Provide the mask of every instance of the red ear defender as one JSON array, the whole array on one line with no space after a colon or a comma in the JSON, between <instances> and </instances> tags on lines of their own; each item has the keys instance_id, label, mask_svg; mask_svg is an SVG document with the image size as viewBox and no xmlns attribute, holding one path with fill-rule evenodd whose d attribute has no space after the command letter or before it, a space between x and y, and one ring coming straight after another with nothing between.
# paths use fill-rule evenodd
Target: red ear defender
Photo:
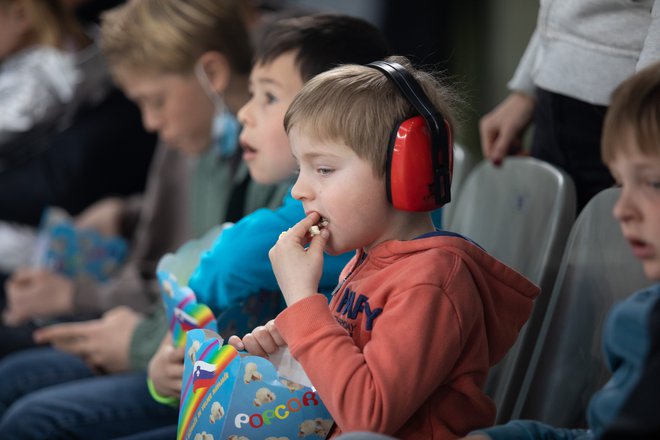
<instances>
[{"instance_id":1,"label":"red ear defender","mask_svg":"<svg viewBox=\"0 0 660 440\"><path fill-rule=\"evenodd\" d=\"M449 149L449 153L446 157L437 149L432 148L430 132L422 116L415 116L404 121L393 131L388 149L386 182L388 198L395 208L407 211L431 211L441 206L448 201L453 164L453 151ZM438 155L437 160L440 169L448 169L448 179L437 179L434 172L432 156L434 152ZM441 184L436 189L436 182ZM449 145L452 145L450 134Z\"/></svg>"},{"instance_id":2,"label":"red ear defender","mask_svg":"<svg viewBox=\"0 0 660 440\"><path fill-rule=\"evenodd\" d=\"M366 65L384 73L398 88L420 115L404 120L393 130L388 147L386 182L388 198L395 208L407 211L432 211L449 202L453 162L453 146L451 132L448 124L435 108L413 76L399 63L379 61Z\"/></svg>"}]
</instances>

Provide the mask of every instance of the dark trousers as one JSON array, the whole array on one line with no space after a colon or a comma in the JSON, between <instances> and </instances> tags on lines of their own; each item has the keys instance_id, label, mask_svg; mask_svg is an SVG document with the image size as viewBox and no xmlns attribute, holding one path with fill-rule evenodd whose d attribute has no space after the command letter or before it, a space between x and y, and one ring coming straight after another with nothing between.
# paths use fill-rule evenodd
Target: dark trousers
<instances>
[{"instance_id":1,"label":"dark trousers","mask_svg":"<svg viewBox=\"0 0 660 440\"><path fill-rule=\"evenodd\" d=\"M11 353L36 346L32 338L32 334L36 326L30 324L23 325L16 327L9 327L0 322L0 359ZM4 310L6 301L4 285L8 277L6 273L0 273L0 313Z\"/></svg>"},{"instance_id":2,"label":"dark trousers","mask_svg":"<svg viewBox=\"0 0 660 440\"><path fill-rule=\"evenodd\" d=\"M535 128L531 152L533 156L557 166L567 172L573 179L577 192L578 213L589 199L602 190L612 186L614 182L610 172L601 160L600 141L604 118L607 107L591 104L552 92L537 89L537 104L534 118Z\"/></svg>"}]
</instances>

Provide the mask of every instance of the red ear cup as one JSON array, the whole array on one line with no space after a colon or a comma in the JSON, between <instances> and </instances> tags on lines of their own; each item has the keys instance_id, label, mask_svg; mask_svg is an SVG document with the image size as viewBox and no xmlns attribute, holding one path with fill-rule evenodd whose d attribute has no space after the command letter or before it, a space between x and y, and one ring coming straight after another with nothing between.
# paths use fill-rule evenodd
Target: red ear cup
<instances>
[{"instance_id":1,"label":"red ear cup","mask_svg":"<svg viewBox=\"0 0 660 440\"><path fill-rule=\"evenodd\" d=\"M387 188L388 198L395 208L407 211L431 211L443 205L436 196L436 181L437 177L434 173L432 155L434 150L438 152L438 162L441 167L449 170L449 178L440 182L440 197L443 201L448 197L450 188L444 186L449 186L453 164L453 152L450 132L448 127L449 157L443 157L441 150L432 148L431 143L431 137L427 124L422 116L415 116L404 121L396 128L392 134L388 151L387 172Z\"/></svg>"}]
</instances>

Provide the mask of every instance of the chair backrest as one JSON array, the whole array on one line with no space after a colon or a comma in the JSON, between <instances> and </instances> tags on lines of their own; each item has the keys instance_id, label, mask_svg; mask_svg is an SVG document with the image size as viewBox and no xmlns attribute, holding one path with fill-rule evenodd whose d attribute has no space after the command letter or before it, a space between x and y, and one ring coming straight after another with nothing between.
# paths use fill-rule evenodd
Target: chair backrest
<instances>
[{"instance_id":1,"label":"chair backrest","mask_svg":"<svg viewBox=\"0 0 660 440\"><path fill-rule=\"evenodd\" d=\"M502 361L491 370L485 391L494 399L498 409L498 422L508 419L545 313L548 297L555 279L566 239L575 218L576 200L574 184L566 173L547 163L530 157L512 157L507 159L497 168L488 161L482 161L471 172L465 182L458 198L450 230L466 235L475 241L492 255L520 272L542 288L542 292L536 300L529 320L522 330L516 342Z\"/></svg>"},{"instance_id":2,"label":"chair backrest","mask_svg":"<svg viewBox=\"0 0 660 440\"><path fill-rule=\"evenodd\" d=\"M537 420L556 426L576 428L585 426L585 416L589 398L610 376L604 364L601 349L601 327L607 312L615 302L652 283L645 277L640 262L635 259L611 213L620 189L612 188L600 192L586 205L572 229L537 343L512 414L512 419L525 418Z\"/></svg>"},{"instance_id":3,"label":"chair backrest","mask_svg":"<svg viewBox=\"0 0 660 440\"><path fill-rule=\"evenodd\" d=\"M454 213L456 204L463 184L469 173L475 165L477 161L473 153L472 153L461 144L454 144L454 160L451 187L452 202L449 203L442 208L442 221L443 225L450 226Z\"/></svg>"}]
</instances>

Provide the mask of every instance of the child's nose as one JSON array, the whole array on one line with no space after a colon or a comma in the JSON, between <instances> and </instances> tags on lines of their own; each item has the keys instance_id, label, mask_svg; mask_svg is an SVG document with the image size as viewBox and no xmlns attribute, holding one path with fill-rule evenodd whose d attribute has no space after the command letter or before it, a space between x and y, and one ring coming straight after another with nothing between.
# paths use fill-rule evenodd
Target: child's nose
<instances>
[{"instance_id":1,"label":"child's nose","mask_svg":"<svg viewBox=\"0 0 660 440\"><path fill-rule=\"evenodd\" d=\"M311 193L308 188L301 173L298 177L291 190L291 194L294 199L299 200L309 200L311 197Z\"/></svg>"},{"instance_id":2,"label":"child's nose","mask_svg":"<svg viewBox=\"0 0 660 440\"><path fill-rule=\"evenodd\" d=\"M249 117L249 108L251 101L252 100L250 100L242 106L239 110L237 114L237 118L239 122L241 125L245 125L248 123Z\"/></svg>"},{"instance_id":3,"label":"child's nose","mask_svg":"<svg viewBox=\"0 0 660 440\"><path fill-rule=\"evenodd\" d=\"M142 120L144 127L147 131L154 132L158 131L161 127L162 123L161 122L161 118L157 117L157 116L153 111L147 110L142 110Z\"/></svg>"},{"instance_id":4,"label":"child's nose","mask_svg":"<svg viewBox=\"0 0 660 440\"><path fill-rule=\"evenodd\" d=\"M635 211L633 201L627 190L624 188L622 188L618 199L615 204L613 208L613 216L620 222L624 222L630 220L634 215Z\"/></svg>"}]
</instances>

